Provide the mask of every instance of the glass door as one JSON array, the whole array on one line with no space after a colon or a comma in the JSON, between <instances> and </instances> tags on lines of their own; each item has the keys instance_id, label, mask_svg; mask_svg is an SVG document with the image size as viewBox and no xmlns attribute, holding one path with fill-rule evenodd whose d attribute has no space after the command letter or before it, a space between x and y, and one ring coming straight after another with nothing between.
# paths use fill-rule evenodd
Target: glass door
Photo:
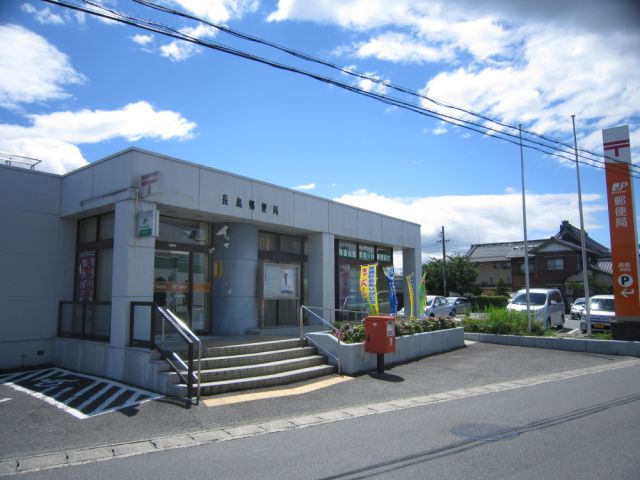
<instances>
[{"instance_id":1,"label":"glass door","mask_svg":"<svg viewBox=\"0 0 640 480\"><path fill-rule=\"evenodd\" d=\"M154 286L154 302L166 306L172 311L197 333L209 333L211 323L210 310L209 256L205 253L173 250L156 250L155 257Z\"/></svg>"}]
</instances>

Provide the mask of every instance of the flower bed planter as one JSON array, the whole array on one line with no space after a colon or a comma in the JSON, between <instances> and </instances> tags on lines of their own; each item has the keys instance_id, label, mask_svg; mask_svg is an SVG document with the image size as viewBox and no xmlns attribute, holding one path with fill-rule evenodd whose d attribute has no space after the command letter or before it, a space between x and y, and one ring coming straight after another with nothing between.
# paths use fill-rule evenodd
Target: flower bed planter
<instances>
[{"instance_id":1,"label":"flower bed planter","mask_svg":"<svg viewBox=\"0 0 640 480\"><path fill-rule=\"evenodd\" d=\"M456 349L464 346L464 331L462 327L396 337L396 353L385 354L385 365L390 365ZM317 346L322 353L329 353L329 362L335 365L340 352L341 364L341 373L352 374L376 369L377 354L364 352L364 343L339 343L336 337L328 333L310 333L306 335Z\"/></svg>"}]
</instances>

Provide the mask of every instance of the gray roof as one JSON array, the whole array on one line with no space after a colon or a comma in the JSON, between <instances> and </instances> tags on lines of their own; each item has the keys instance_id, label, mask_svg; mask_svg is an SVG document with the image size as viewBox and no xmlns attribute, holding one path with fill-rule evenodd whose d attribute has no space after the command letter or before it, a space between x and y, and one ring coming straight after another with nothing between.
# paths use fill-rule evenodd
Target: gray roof
<instances>
[{"instance_id":1,"label":"gray roof","mask_svg":"<svg viewBox=\"0 0 640 480\"><path fill-rule=\"evenodd\" d=\"M473 244L465 255L473 262L507 261L513 258L524 258L524 241L517 241L515 242L487 243L488 244ZM581 238L580 229L575 227L565 220L561 225L558 233L548 239L544 239L528 240L529 255L533 257L537 248L548 242L558 242L574 249L581 249ZM607 248L589 237L585 233L585 245L588 251L596 256L603 257L610 260L611 253Z\"/></svg>"},{"instance_id":2,"label":"gray roof","mask_svg":"<svg viewBox=\"0 0 640 480\"><path fill-rule=\"evenodd\" d=\"M524 241L518 241L516 242L490 243L484 244L476 244L472 245L466 255L473 262L504 261L511 259L511 258L524 257ZM528 240L528 248L530 253L537 247L547 240Z\"/></svg>"}]
</instances>

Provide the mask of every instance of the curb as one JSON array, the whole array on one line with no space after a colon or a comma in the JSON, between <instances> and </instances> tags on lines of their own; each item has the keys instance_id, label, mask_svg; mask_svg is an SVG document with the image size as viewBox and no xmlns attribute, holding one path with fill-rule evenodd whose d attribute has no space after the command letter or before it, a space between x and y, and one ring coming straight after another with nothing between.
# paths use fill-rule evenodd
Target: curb
<instances>
[{"instance_id":1,"label":"curb","mask_svg":"<svg viewBox=\"0 0 640 480\"><path fill-rule=\"evenodd\" d=\"M636 341L607 340L541 337L471 333L465 332L464 335L465 340L488 343L512 346L518 346L536 348L544 348L577 352L640 357L640 342Z\"/></svg>"}]
</instances>

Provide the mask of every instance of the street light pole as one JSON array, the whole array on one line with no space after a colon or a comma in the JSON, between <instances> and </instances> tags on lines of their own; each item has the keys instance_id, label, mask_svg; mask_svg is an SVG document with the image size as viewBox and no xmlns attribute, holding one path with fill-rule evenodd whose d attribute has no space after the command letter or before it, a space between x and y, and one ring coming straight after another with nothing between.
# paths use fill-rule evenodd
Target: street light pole
<instances>
[{"instance_id":1,"label":"street light pole","mask_svg":"<svg viewBox=\"0 0 640 480\"><path fill-rule=\"evenodd\" d=\"M519 124L520 151L521 169L522 200L523 219L524 241L524 264L525 284L527 308L528 332L531 332L530 300L529 268L528 261L528 247L527 234L526 211L525 185L524 168L524 160L522 138L522 131L521 124Z\"/></svg>"},{"instance_id":2,"label":"street light pole","mask_svg":"<svg viewBox=\"0 0 640 480\"><path fill-rule=\"evenodd\" d=\"M588 274L588 267L586 251L585 228L584 230L583 212L581 190L581 183L579 167L577 141L575 121L575 115L571 115L573 127L574 145L577 179L578 193L581 239L582 266L583 272L583 281L585 297L585 309L587 329L587 335L590 336L592 335L589 301L590 297L589 291Z\"/></svg>"}]
</instances>

